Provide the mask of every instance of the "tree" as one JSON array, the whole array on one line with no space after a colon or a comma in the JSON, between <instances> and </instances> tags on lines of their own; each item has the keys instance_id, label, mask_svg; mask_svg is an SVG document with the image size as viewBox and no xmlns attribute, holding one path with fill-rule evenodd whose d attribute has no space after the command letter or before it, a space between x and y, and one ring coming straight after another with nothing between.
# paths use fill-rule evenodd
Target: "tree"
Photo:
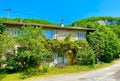
<instances>
[{"instance_id":1,"label":"tree","mask_svg":"<svg viewBox=\"0 0 120 81\"><path fill-rule=\"evenodd\" d=\"M114 33L116 33L116 36L117 34L119 39L120 37L120 32L119 28L120 30L120 25L112 25L110 26Z\"/></svg>"},{"instance_id":2,"label":"tree","mask_svg":"<svg viewBox=\"0 0 120 81\"><path fill-rule=\"evenodd\" d=\"M96 56L96 59L100 59L100 61L109 62L110 62L114 59L119 56L119 48L120 44L119 46L119 41L116 34L109 28L105 27L100 27L98 30L92 33L88 36L88 40L90 45L95 52Z\"/></svg>"},{"instance_id":3,"label":"tree","mask_svg":"<svg viewBox=\"0 0 120 81\"><path fill-rule=\"evenodd\" d=\"M94 65L95 63L95 56L94 52L90 47L87 41L78 40L74 42L76 42L76 43L79 47L79 49L77 53L77 64L84 65Z\"/></svg>"},{"instance_id":4,"label":"tree","mask_svg":"<svg viewBox=\"0 0 120 81\"><path fill-rule=\"evenodd\" d=\"M20 32L20 37L18 37L18 41L21 46L24 47L25 47L25 51L23 53L29 53L27 54L26 54L28 56L25 56L26 55L25 54L21 54L20 55L20 57L27 57L27 59L30 61L26 62L26 64L34 66L41 63L38 62L43 58L43 57L45 54L49 54L47 49L46 49L42 43L42 40L44 40L43 37L44 37L43 30L41 28L35 27L37 28L31 27L27 28L23 28ZM23 56L21 56L22 55L23 55Z\"/></svg>"},{"instance_id":5,"label":"tree","mask_svg":"<svg viewBox=\"0 0 120 81\"><path fill-rule=\"evenodd\" d=\"M44 55L49 54L48 50L45 48L42 42L44 40L43 37L44 37L43 30L39 27L35 27L30 26L26 27L23 27L19 32L18 38L17 36L16 39L17 41L16 42L19 46L17 48L17 54L15 54L11 57L13 58L9 58L7 63L9 64L6 64L10 67L12 67L16 70L21 69L27 69L29 67L34 67L39 65L40 63L41 65L42 60ZM10 62L13 61L13 63Z\"/></svg>"},{"instance_id":6,"label":"tree","mask_svg":"<svg viewBox=\"0 0 120 81\"><path fill-rule=\"evenodd\" d=\"M7 55L11 53L13 53L15 43L15 39L4 32L1 34L0 35L0 63L4 60L6 59L2 59L3 55L5 57Z\"/></svg>"},{"instance_id":7,"label":"tree","mask_svg":"<svg viewBox=\"0 0 120 81\"><path fill-rule=\"evenodd\" d=\"M93 50L88 46L84 48L82 48L79 52L78 50L77 56L79 59L78 64L83 65L94 65L95 63L95 55Z\"/></svg>"},{"instance_id":8,"label":"tree","mask_svg":"<svg viewBox=\"0 0 120 81\"><path fill-rule=\"evenodd\" d=\"M0 34L2 34L5 30L5 26L1 24L0 25Z\"/></svg>"}]
</instances>

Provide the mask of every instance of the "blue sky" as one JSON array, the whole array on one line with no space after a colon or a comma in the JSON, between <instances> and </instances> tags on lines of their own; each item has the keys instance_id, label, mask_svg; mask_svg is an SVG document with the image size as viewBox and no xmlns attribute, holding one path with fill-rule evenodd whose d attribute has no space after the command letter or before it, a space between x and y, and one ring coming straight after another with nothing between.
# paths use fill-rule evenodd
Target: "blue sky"
<instances>
[{"instance_id":1,"label":"blue sky","mask_svg":"<svg viewBox=\"0 0 120 81\"><path fill-rule=\"evenodd\" d=\"M61 19L64 18L65 24L69 24L73 22L74 21L94 16L112 16L116 17L120 16L120 0L0 0L0 17L7 17L7 12L2 9L4 9L11 8L10 17L14 17L31 18L44 19L52 22L59 23L60 23Z\"/></svg>"}]
</instances>

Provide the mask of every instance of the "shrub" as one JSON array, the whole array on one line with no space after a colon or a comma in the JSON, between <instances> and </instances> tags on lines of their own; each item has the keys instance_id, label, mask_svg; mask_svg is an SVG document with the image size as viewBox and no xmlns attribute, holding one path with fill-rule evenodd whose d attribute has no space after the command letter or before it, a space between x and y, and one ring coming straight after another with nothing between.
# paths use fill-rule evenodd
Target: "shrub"
<instances>
[{"instance_id":1,"label":"shrub","mask_svg":"<svg viewBox=\"0 0 120 81\"><path fill-rule=\"evenodd\" d=\"M41 66L41 68L40 68L43 73L51 71L53 67L49 67L51 66L48 64L44 64L46 65Z\"/></svg>"},{"instance_id":2,"label":"shrub","mask_svg":"<svg viewBox=\"0 0 120 81\"><path fill-rule=\"evenodd\" d=\"M120 51L119 46L120 46L118 37L117 36L110 28L104 27L100 27L99 30L92 33L88 36L88 40L90 45L94 51L96 56L96 58L97 58L101 61L106 62L110 62L115 59L119 57L119 49Z\"/></svg>"},{"instance_id":3,"label":"shrub","mask_svg":"<svg viewBox=\"0 0 120 81\"><path fill-rule=\"evenodd\" d=\"M44 65L39 68L30 68L26 70L25 69L22 75L21 79L24 79L29 77L43 74L52 70L54 68L52 67L51 67L47 64Z\"/></svg>"},{"instance_id":4,"label":"shrub","mask_svg":"<svg viewBox=\"0 0 120 81\"><path fill-rule=\"evenodd\" d=\"M94 65L95 63L95 56L93 50L89 47L85 48L81 49L82 50L77 53L77 57L81 58L80 59L79 64L86 65Z\"/></svg>"}]
</instances>

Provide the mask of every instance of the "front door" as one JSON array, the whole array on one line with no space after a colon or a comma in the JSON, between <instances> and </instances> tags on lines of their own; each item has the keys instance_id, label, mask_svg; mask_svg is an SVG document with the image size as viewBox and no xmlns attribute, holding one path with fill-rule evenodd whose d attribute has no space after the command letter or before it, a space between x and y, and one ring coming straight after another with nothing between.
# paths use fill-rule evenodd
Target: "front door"
<instances>
[{"instance_id":1,"label":"front door","mask_svg":"<svg viewBox=\"0 0 120 81\"><path fill-rule=\"evenodd\" d=\"M57 53L59 54L54 54L54 63L59 64L63 64L67 63L67 59L66 56L63 57L62 53Z\"/></svg>"}]
</instances>

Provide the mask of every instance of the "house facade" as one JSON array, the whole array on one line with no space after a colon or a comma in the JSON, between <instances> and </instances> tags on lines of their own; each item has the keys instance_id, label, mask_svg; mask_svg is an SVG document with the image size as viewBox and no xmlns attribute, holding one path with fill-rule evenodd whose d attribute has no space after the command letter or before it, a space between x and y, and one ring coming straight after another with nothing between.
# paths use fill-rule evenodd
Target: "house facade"
<instances>
[{"instance_id":1,"label":"house facade","mask_svg":"<svg viewBox=\"0 0 120 81\"><path fill-rule=\"evenodd\" d=\"M74 40L72 41L77 40L86 40L86 35L87 33L95 31L95 29L87 28L74 27L70 27L66 26L67 27L55 26L51 25L39 24L28 24L35 27L41 27L44 31L46 38L52 39L63 40L64 40L65 37L69 35L71 35L71 40ZM9 32L9 35L14 36L18 34L18 29L19 29L23 26L24 26L28 25L24 23L20 23L16 22L18 23L14 22L3 22L4 25L6 25L6 30L8 34Z\"/></svg>"},{"instance_id":2,"label":"house facade","mask_svg":"<svg viewBox=\"0 0 120 81\"><path fill-rule=\"evenodd\" d=\"M65 26L67 27L55 26L51 25L39 24L28 24L35 27L40 27L44 30L45 36L46 38L60 40L64 40L65 37L69 35L71 35L71 39L72 41L79 40L85 40L86 42L86 37L87 33L95 31L95 29L85 28L75 27L71 27ZM6 31L9 35L14 36L18 35L19 34L18 30L23 26L27 26L27 24L25 23L11 22L3 22L4 25L6 25ZM58 64L66 64L67 62L67 58L65 55L63 60L63 57L61 53L57 53L59 54L53 54L52 59L53 57L53 63Z\"/></svg>"}]
</instances>

